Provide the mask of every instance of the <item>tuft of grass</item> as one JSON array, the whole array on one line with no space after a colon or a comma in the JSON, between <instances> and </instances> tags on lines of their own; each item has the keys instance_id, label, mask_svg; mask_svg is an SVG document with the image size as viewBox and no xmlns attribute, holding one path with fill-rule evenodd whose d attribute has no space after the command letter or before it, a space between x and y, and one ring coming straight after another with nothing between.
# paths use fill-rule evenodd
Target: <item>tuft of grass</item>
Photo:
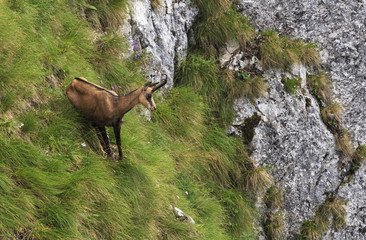
<instances>
[{"instance_id":1,"label":"tuft of grass","mask_svg":"<svg viewBox=\"0 0 366 240\"><path fill-rule=\"evenodd\" d=\"M151 3L150 1L152 9L156 10L158 7L162 6L162 4L161 0L151 0Z\"/></svg>"},{"instance_id":2,"label":"tuft of grass","mask_svg":"<svg viewBox=\"0 0 366 240\"><path fill-rule=\"evenodd\" d=\"M339 150L346 156L350 158L351 158L352 154L352 148L349 137L349 133L345 130L343 128L340 132L335 134L336 142L336 144Z\"/></svg>"},{"instance_id":3,"label":"tuft of grass","mask_svg":"<svg viewBox=\"0 0 366 240\"><path fill-rule=\"evenodd\" d=\"M235 97L242 96L243 96L250 100L253 104L255 100L256 99L260 97L261 97L266 90L266 85L265 80L263 77L257 76L256 77L250 78L246 80L245 79L243 83L239 83L239 85L237 88L238 93Z\"/></svg>"},{"instance_id":4,"label":"tuft of grass","mask_svg":"<svg viewBox=\"0 0 366 240\"><path fill-rule=\"evenodd\" d=\"M254 102L255 99L261 96L265 90L266 83L262 77L255 77L246 79L242 79L240 76L235 78L233 73L231 71L227 70L220 72L219 63L213 58L208 59L199 54L191 54L181 64L176 75L176 79L175 80L178 86L181 85L192 87L196 93L202 95L207 102L212 111L213 114L222 126L231 122L234 115L233 104L236 99L241 97L245 97Z\"/></svg>"},{"instance_id":5,"label":"tuft of grass","mask_svg":"<svg viewBox=\"0 0 366 240\"><path fill-rule=\"evenodd\" d=\"M35 112L29 112L27 113L22 115L20 119L20 120L23 125L22 128L21 126L22 131L27 132L35 131L39 126L39 121L37 117Z\"/></svg>"},{"instance_id":6,"label":"tuft of grass","mask_svg":"<svg viewBox=\"0 0 366 240\"><path fill-rule=\"evenodd\" d=\"M247 191L257 194L257 193L264 192L271 183L272 181L266 170L262 167L253 167L255 168L250 168L245 172L244 181L244 186Z\"/></svg>"},{"instance_id":7,"label":"tuft of grass","mask_svg":"<svg viewBox=\"0 0 366 240\"><path fill-rule=\"evenodd\" d=\"M319 103L321 101L323 106L330 105L332 104L332 100L331 83L328 76L324 73L321 73L317 75L310 75L307 79L307 85L310 90L314 96L318 99Z\"/></svg>"},{"instance_id":8,"label":"tuft of grass","mask_svg":"<svg viewBox=\"0 0 366 240\"><path fill-rule=\"evenodd\" d=\"M301 228L301 232L300 239L317 240L321 239L321 235L322 235L318 228L317 223L316 223L313 221L305 221L302 226Z\"/></svg>"},{"instance_id":9,"label":"tuft of grass","mask_svg":"<svg viewBox=\"0 0 366 240\"><path fill-rule=\"evenodd\" d=\"M267 208L274 209L278 209L282 207L283 206L283 202L282 191L279 189L273 186L272 185L267 191L263 199L264 203L266 204Z\"/></svg>"},{"instance_id":10,"label":"tuft of grass","mask_svg":"<svg viewBox=\"0 0 366 240\"><path fill-rule=\"evenodd\" d=\"M300 63L306 66L319 66L319 56L317 51L315 45L306 43L300 40L292 40L286 37L280 37L276 32L272 30L268 30L260 33L264 40L260 44L260 59L264 68L264 69L277 68L288 70L292 65L296 63Z\"/></svg>"},{"instance_id":11,"label":"tuft of grass","mask_svg":"<svg viewBox=\"0 0 366 240\"><path fill-rule=\"evenodd\" d=\"M242 16L241 16L232 9L228 9L226 12L221 9L215 14L210 16L199 23L195 27L195 33L197 45L201 48L207 48L213 46L217 50L231 40L235 40L239 42L242 49L245 49L249 42L251 42L254 36L254 32L252 28L248 25L248 20ZM210 3L204 7L212 4Z\"/></svg>"},{"instance_id":12,"label":"tuft of grass","mask_svg":"<svg viewBox=\"0 0 366 240\"><path fill-rule=\"evenodd\" d=\"M127 4L127 0L100 0L102 1L94 0L84 0L76 2L70 1L74 8L80 9L78 13L84 13L88 21L93 25L94 29L96 29L103 32L108 31L115 31L121 25L124 18L124 11Z\"/></svg>"},{"instance_id":13,"label":"tuft of grass","mask_svg":"<svg viewBox=\"0 0 366 240\"><path fill-rule=\"evenodd\" d=\"M327 221L329 222L329 226L333 226L335 228L341 228L345 226L346 225L345 218L346 212L345 208L344 201L342 201L338 198L334 197L336 198L328 198L328 200L323 204L319 210L319 214L317 214L317 216L320 220L316 221L320 223ZM323 228L323 232L325 232L329 229ZM332 224L330 224L330 217L332 221ZM323 225L323 226L328 224L320 224ZM324 218L328 218L327 220Z\"/></svg>"},{"instance_id":14,"label":"tuft of grass","mask_svg":"<svg viewBox=\"0 0 366 240\"><path fill-rule=\"evenodd\" d=\"M164 129L173 137L180 137L199 140L201 139L201 133L204 128L204 115L205 107L202 101L202 99L189 88L183 87L178 87L171 90L162 103L157 107L157 111L154 112L152 116L153 121L156 121L160 123L163 129Z\"/></svg>"},{"instance_id":15,"label":"tuft of grass","mask_svg":"<svg viewBox=\"0 0 366 240\"><path fill-rule=\"evenodd\" d=\"M256 218L257 214L255 210L254 202L243 197L235 191L231 190L227 190L222 192L222 199L223 205L228 213L228 217L225 221L225 225L226 229L230 232L234 238L240 238L243 234L247 235L253 233L254 225L252 219Z\"/></svg>"},{"instance_id":16,"label":"tuft of grass","mask_svg":"<svg viewBox=\"0 0 366 240\"><path fill-rule=\"evenodd\" d=\"M285 78L281 80L283 81L285 91L289 93L290 94L295 94L298 88L299 86L300 88L301 80L299 79L293 78L287 79L289 78Z\"/></svg>"},{"instance_id":17,"label":"tuft of grass","mask_svg":"<svg viewBox=\"0 0 366 240\"><path fill-rule=\"evenodd\" d=\"M306 239L315 239L313 240L321 239L321 236L328 231L330 227L337 228L342 228L346 225L345 216L346 212L345 210L344 201L343 201L336 197L328 197L326 201L320 206L315 215L314 220L310 221L305 221L301 228L301 235Z\"/></svg>"},{"instance_id":18,"label":"tuft of grass","mask_svg":"<svg viewBox=\"0 0 366 240\"><path fill-rule=\"evenodd\" d=\"M352 175L361 167L362 161L363 163L366 159L366 147L365 145L361 145L356 148L356 149L352 154L352 160L349 172L350 175Z\"/></svg>"},{"instance_id":19,"label":"tuft of grass","mask_svg":"<svg viewBox=\"0 0 366 240\"><path fill-rule=\"evenodd\" d=\"M266 235L269 240L273 240L282 239L284 236L284 222L283 215L282 215L279 213L271 213L266 216L265 224L264 229Z\"/></svg>"},{"instance_id":20,"label":"tuft of grass","mask_svg":"<svg viewBox=\"0 0 366 240\"><path fill-rule=\"evenodd\" d=\"M206 19L209 17L214 16L223 11L224 11L228 10L231 6L231 1L229 0L213 0L209 2L206 0L194 0L194 2L197 6L199 9L199 13L201 16L201 18Z\"/></svg>"}]
</instances>

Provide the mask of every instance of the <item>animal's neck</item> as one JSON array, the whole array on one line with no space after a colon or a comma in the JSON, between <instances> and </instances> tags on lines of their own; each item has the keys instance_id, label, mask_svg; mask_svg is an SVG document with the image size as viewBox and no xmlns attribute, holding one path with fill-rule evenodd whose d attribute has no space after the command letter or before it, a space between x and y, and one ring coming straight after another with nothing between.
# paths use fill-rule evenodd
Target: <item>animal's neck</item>
<instances>
[{"instance_id":1,"label":"animal's neck","mask_svg":"<svg viewBox=\"0 0 366 240\"><path fill-rule=\"evenodd\" d=\"M140 87L134 91L124 96L121 96L119 99L117 108L122 117L125 114L129 111L139 103L139 97L143 89L143 87Z\"/></svg>"}]
</instances>

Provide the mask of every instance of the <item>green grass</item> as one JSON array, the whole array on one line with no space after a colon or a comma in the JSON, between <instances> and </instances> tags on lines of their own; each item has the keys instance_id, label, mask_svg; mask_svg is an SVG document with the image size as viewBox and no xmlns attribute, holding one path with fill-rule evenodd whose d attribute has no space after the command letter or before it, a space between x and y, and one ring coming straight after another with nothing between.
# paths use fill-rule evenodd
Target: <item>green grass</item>
<instances>
[{"instance_id":1,"label":"green grass","mask_svg":"<svg viewBox=\"0 0 366 240\"><path fill-rule=\"evenodd\" d=\"M263 199L264 203L266 204L267 208L272 209L278 209L282 207L283 206L283 202L282 191L273 186L267 190L267 191Z\"/></svg>"},{"instance_id":2,"label":"green grass","mask_svg":"<svg viewBox=\"0 0 366 240\"><path fill-rule=\"evenodd\" d=\"M314 240L321 239L322 235L328 231L331 227L333 228L340 229L346 226L345 215L346 214L345 207L345 202L336 197L328 197L326 201L319 207L315 214L314 219L310 221L306 221L302 224L301 231L301 239L310 239Z\"/></svg>"},{"instance_id":3,"label":"green grass","mask_svg":"<svg viewBox=\"0 0 366 240\"><path fill-rule=\"evenodd\" d=\"M352 148L350 143L349 136L348 132L343 128L341 121L341 106L337 103L333 101L331 94L331 84L329 80L327 75L323 73L318 73L320 74L310 76L307 79L307 84L309 89L314 96L317 100L319 104L321 111L321 116L322 120L327 127L330 132L334 135L336 142L337 148L347 157L351 158L352 154Z\"/></svg>"},{"instance_id":4,"label":"green grass","mask_svg":"<svg viewBox=\"0 0 366 240\"><path fill-rule=\"evenodd\" d=\"M188 55L186 59L181 64L177 72L175 81L178 86L187 86L193 88L196 94L201 95L210 108L214 117L217 119L220 125L224 126L228 124L232 121L234 114L233 105L235 100L241 97L246 97L252 102L264 93L266 85L264 79L261 77L256 77L243 79L240 74L237 78L229 70L220 71L219 63L214 57L206 58L202 55L197 53Z\"/></svg>"},{"instance_id":5,"label":"green grass","mask_svg":"<svg viewBox=\"0 0 366 240\"><path fill-rule=\"evenodd\" d=\"M318 67L320 63L319 56L315 45L308 43L306 43L301 40L292 40L287 37L280 37L276 31L270 30L269 31L261 32L260 35L263 39L260 43L260 59L264 68L266 69L273 68L277 68L287 70L289 70L292 65L297 63L298 64L300 63L306 66L311 66Z\"/></svg>"},{"instance_id":6,"label":"green grass","mask_svg":"<svg viewBox=\"0 0 366 240\"><path fill-rule=\"evenodd\" d=\"M294 94L296 93L298 88L300 87L301 81L300 79L292 78L285 78L281 81L283 82L285 91L289 93L290 94Z\"/></svg>"},{"instance_id":7,"label":"green grass","mask_svg":"<svg viewBox=\"0 0 366 240\"><path fill-rule=\"evenodd\" d=\"M283 216L279 213L272 213L266 216L264 230L267 237L267 238L271 240L284 239L284 227L285 229Z\"/></svg>"},{"instance_id":8,"label":"green grass","mask_svg":"<svg viewBox=\"0 0 366 240\"><path fill-rule=\"evenodd\" d=\"M140 117L139 108L133 110L125 118L126 123L122 127L122 145L126 158L120 162L109 161L100 154L98 140L94 131L87 122L69 103L63 91L74 76L82 76L107 88L113 86L121 92L141 85L145 80L138 68L143 62L132 59L120 60L119 54L126 46L124 40L117 36L113 30L119 16L113 4L123 7L123 1L82 1L77 3L69 1L55 1L27 0L0 3L1 25L0 36L3 43L0 47L4 64L0 66L1 113L6 113L0 117L0 203L0 236L11 238L44 239L234 239L241 235L254 236L257 215L253 201L243 188L243 177L246 170L245 163L247 156L240 140L228 137L224 129L216 125L208 103L202 95L195 93L193 85L173 89L164 99L156 97L158 110L148 122ZM218 73L216 61L196 58L199 71L211 71L216 79ZM177 206L196 221L195 225L176 220L169 205ZM108 129L113 150L117 151L112 130ZM104 35L96 36L92 31L106 31ZM207 86L202 85L199 94Z\"/></svg>"}]
</instances>

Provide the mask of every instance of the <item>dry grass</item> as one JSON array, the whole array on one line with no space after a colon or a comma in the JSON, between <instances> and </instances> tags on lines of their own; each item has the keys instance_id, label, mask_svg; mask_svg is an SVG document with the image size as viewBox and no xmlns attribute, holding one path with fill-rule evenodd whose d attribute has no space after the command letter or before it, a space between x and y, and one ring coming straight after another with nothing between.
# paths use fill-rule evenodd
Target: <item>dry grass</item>
<instances>
[{"instance_id":1,"label":"dry grass","mask_svg":"<svg viewBox=\"0 0 366 240\"><path fill-rule=\"evenodd\" d=\"M264 39L260 45L260 56L262 64L265 69L276 68L287 70L295 63L300 63L306 66L312 66L319 67L319 56L315 45L303 42L302 40L292 40L287 37L280 37L277 32L271 31L260 32Z\"/></svg>"},{"instance_id":2,"label":"dry grass","mask_svg":"<svg viewBox=\"0 0 366 240\"><path fill-rule=\"evenodd\" d=\"M266 195L265 195L263 200L268 208L273 209L278 209L282 207L283 206L283 202L282 191L273 186L267 190Z\"/></svg>"},{"instance_id":3,"label":"dry grass","mask_svg":"<svg viewBox=\"0 0 366 240\"><path fill-rule=\"evenodd\" d=\"M304 222L301 228L301 237L304 237L304 239L311 240L317 240L321 239L321 234L322 236L321 230L320 232L317 225L318 224L313 221L308 221Z\"/></svg>"},{"instance_id":4,"label":"dry grass","mask_svg":"<svg viewBox=\"0 0 366 240\"><path fill-rule=\"evenodd\" d=\"M310 90L313 94L319 101L323 102L323 105L331 105L332 103L332 97L331 82L329 81L329 77L324 73L319 73L321 74L309 76L307 79L307 84Z\"/></svg>"},{"instance_id":5,"label":"dry grass","mask_svg":"<svg viewBox=\"0 0 366 240\"><path fill-rule=\"evenodd\" d=\"M162 6L162 4L163 4L161 0L151 0L151 6L153 10L155 10Z\"/></svg>"},{"instance_id":6,"label":"dry grass","mask_svg":"<svg viewBox=\"0 0 366 240\"><path fill-rule=\"evenodd\" d=\"M244 179L244 186L246 190L247 191L255 194L260 193L261 193L266 190L268 186L272 183L272 181L269 175L266 170L262 167L255 167L251 169L250 169L245 172Z\"/></svg>"},{"instance_id":7,"label":"dry grass","mask_svg":"<svg viewBox=\"0 0 366 240\"><path fill-rule=\"evenodd\" d=\"M338 228L342 228L346 225L345 216L346 213L345 208L345 202L336 197L329 197L321 207L316 212L314 220L304 222L301 228L302 237L305 237L305 239L309 239L316 240L321 239L322 234L327 232L330 227Z\"/></svg>"},{"instance_id":8,"label":"dry grass","mask_svg":"<svg viewBox=\"0 0 366 240\"><path fill-rule=\"evenodd\" d=\"M264 229L268 240L277 240L282 238L284 233L284 222L283 215L282 215L279 213L272 213L266 216L266 217Z\"/></svg>"},{"instance_id":9,"label":"dry grass","mask_svg":"<svg viewBox=\"0 0 366 240\"><path fill-rule=\"evenodd\" d=\"M337 134L335 134L336 144L338 148L345 156L350 157L352 156L352 147L350 143L349 134L348 132L342 129L341 133Z\"/></svg>"}]
</instances>

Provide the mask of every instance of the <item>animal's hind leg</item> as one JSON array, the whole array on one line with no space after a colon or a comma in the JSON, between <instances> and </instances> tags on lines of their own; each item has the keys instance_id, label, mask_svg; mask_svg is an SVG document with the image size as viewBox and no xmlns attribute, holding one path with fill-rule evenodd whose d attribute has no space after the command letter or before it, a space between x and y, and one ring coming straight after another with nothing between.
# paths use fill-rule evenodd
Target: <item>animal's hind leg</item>
<instances>
[{"instance_id":1,"label":"animal's hind leg","mask_svg":"<svg viewBox=\"0 0 366 240\"><path fill-rule=\"evenodd\" d=\"M98 137L101 143L104 150L107 154L109 157L111 154L111 149L110 151L109 141L108 137L106 133L105 127L96 126L97 134Z\"/></svg>"},{"instance_id":2,"label":"animal's hind leg","mask_svg":"<svg viewBox=\"0 0 366 240\"><path fill-rule=\"evenodd\" d=\"M104 148L108 156L111 156L111 150L110 148L108 136L107 136L105 127L98 127L104 141Z\"/></svg>"},{"instance_id":3,"label":"animal's hind leg","mask_svg":"<svg viewBox=\"0 0 366 240\"><path fill-rule=\"evenodd\" d=\"M104 151L106 146L105 145L104 140L100 131L98 127L94 125L91 126L95 129L95 131L99 140L98 143L99 152L103 155L104 155L107 153Z\"/></svg>"}]
</instances>

